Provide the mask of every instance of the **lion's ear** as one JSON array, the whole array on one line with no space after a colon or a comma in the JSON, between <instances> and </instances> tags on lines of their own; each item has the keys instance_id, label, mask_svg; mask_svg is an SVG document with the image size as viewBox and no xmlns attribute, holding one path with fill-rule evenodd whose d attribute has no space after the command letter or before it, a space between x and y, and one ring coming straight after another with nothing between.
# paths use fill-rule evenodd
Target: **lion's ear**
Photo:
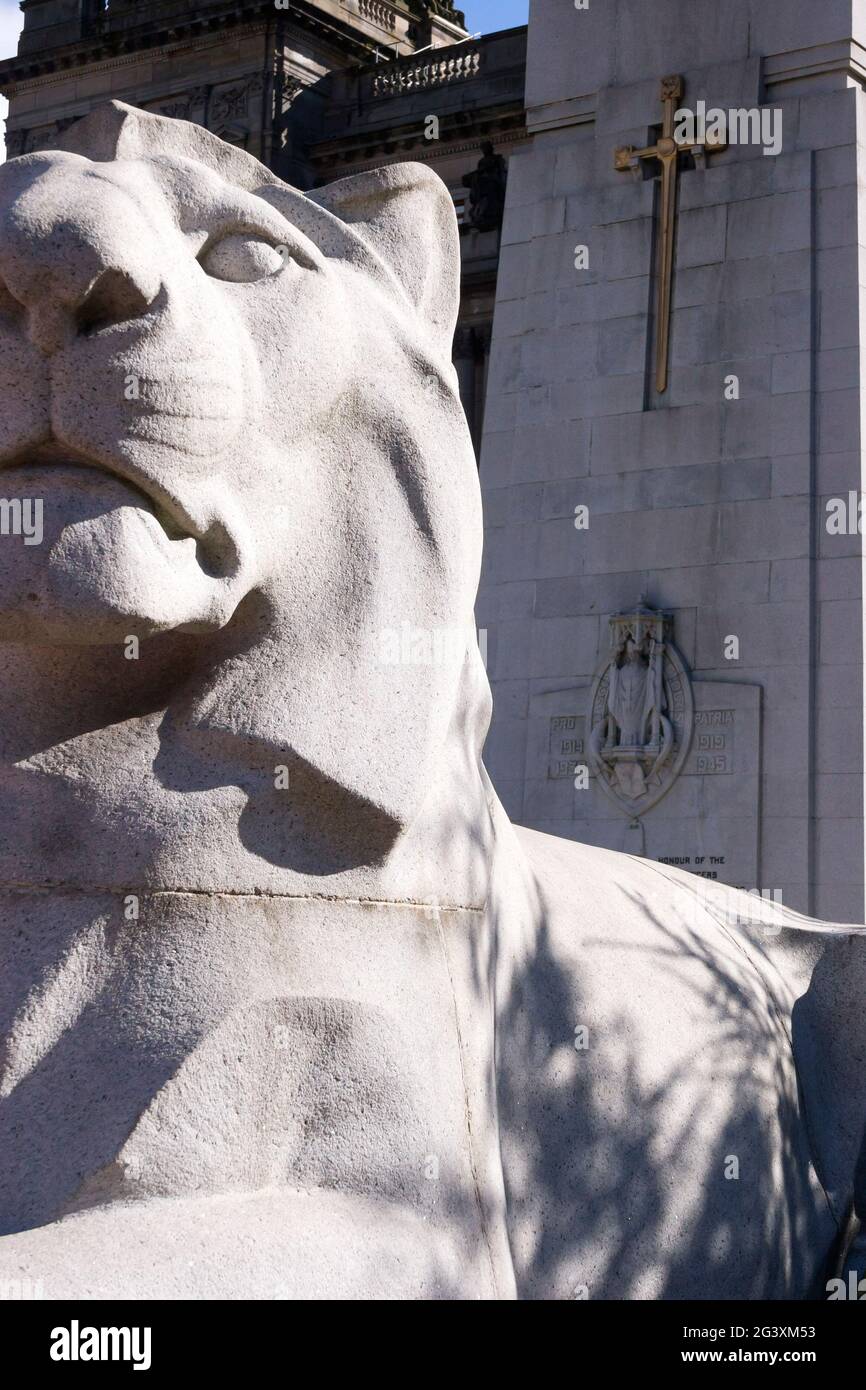
<instances>
[{"instance_id":1,"label":"lion's ear","mask_svg":"<svg viewBox=\"0 0 866 1390\"><path fill-rule=\"evenodd\" d=\"M399 163L343 179L307 194L308 198L343 221L386 265L434 333L442 349L449 353L459 306L460 286L460 242L453 202L444 182L423 163Z\"/></svg>"}]
</instances>

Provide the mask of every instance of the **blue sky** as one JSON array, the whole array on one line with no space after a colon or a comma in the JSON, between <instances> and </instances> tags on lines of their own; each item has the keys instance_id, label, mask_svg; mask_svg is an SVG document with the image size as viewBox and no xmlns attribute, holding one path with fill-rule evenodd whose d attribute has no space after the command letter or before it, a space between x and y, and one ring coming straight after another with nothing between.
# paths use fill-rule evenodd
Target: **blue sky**
<instances>
[{"instance_id":1,"label":"blue sky","mask_svg":"<svg viewBox=\"0 0 866 1390\"><path fill-rule=\"evenodd\" d=\"M455 4L466 16L466 24L471 33L490 33L495 29L510 29L515 24L525 24L530 13L530 0L455 0Z\"/></svg>"},{"instance_id":2,"label":"blue sky","mask_svg":"<svg viewBox=\"0 0 866 1390\"><path fill-rule=\"evenodd\" d=\"M23 22L23 15L19 8L18 0L0 0L0 58L12 56L17 48L17 37Z\"/></svg>"},{"instance_id":3,"label":"blue sky","mask_svg":"<svg viewBox=\"0 0 866 1390\"><path fill-rule=\"evenodd\" d=\"M465 12L468 29L472 32L480 32L484 33L527 23L529 0L454 0L455 4Z\"/></svg>"},{"instance_id":4,"label":"blue sky","mask_svg":"<svg viewBox=\"0 0 866 1390\"><path fill-rule=\"evenodd\" d=\"M17 49L18 36L23 20L23 15L19 9L18 0L0 0L0 59L13 56ZM0 97L0 120L5 120L7 103ZM2 140L0 140L0 161L4 156L2 150Z\"/></svg>"}]
</instances>

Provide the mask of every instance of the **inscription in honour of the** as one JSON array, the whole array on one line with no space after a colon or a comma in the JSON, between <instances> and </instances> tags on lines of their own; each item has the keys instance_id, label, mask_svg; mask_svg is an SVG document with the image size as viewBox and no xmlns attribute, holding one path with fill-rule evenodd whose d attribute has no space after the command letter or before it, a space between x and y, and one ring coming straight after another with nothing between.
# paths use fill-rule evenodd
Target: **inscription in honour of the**
<instances>
[{"instance_id":1,"label":"inscription in honour of the","mask_svg":"<svg viewBox=\"0 0 866 1390\"><path fill-rule=\"evenodd\" d=\"M604 791L625 814L636 818L659 801L677 778L688 753L694 728L694 705L690 678L684 663L672 642L672 618L640 603L634 611L610 618L610 652L596 675L591 698L588 762Z\"/></svg>"}]
</instances>

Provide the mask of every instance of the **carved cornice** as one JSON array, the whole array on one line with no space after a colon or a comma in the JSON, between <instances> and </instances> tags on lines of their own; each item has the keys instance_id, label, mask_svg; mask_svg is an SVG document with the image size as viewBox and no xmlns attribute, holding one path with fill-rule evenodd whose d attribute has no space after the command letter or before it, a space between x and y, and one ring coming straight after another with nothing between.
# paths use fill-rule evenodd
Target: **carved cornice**
<instances>
[{"instance_id":1,"label":"carved cornice","mask_svg":"<svg viewBox=\"0 0 866 1390\"><path fill-rule=\"evenodd\" d=\"M78 69L58 65L38 75L15 83L17 93L22 93L68 81L70 74ZM224 42L220 32L201 38L197 37L179 41L164 46L163 52L172 55L218 47ZM94 60L86 64L89 70L96 72L106 72L137 64L141 58L141 50L118 54ZM247 26L247 33L266 35L268 28L267 22L263 20ZM0 90L4 90L5 74L5 64L0 64Z\"/></svg>"},{"instance_id":2,"label":"carved cornice","mask_svg":"<svg viewBox=\"0 0 866 1390\"><path fill-rule=\"evenodd\" d=\"M227 0L223 5L210 7L206 13L166 6L164 14L143 18L140 23L126 27L112 27L111 12L93 19L86 33L73 42L17 55L0 62L0 91L7 92L13 87L56 73L64 74L105 62L109 66L154 49L171 50L178 42L199 40L238 27L262 28L282 19L325 38L352 61L367 61L377 47L374 38L359 31L346 19L319 9L313 0L292 0L290 11L276 9L272 0ZM463 15L447 0L401 0L393 5L386 0L359 0L359 17L392 30L397 16L411 14L421 18L439 17L464 28Z\"/></svg>"},{"instance_id":3,"label":"carved cornice","mask_svg":"<svg viewBox=\"0 0 866 1390\"><path fill-rule=\"evenodd\" d=\"M377 141L374 149L372 141L361 142L353 148L343 144L338 148L332 143L329 149L314 145L308 153L309 161L316 172L317 181L323 182L380 167L383 160L411 158L414 162L433 164L442 159L451 159L456 155L478 153L479 138L489 138L498 147L524 141L527 135L521 112L509 118L502 118L502 128L493 129L491 125L485 125L484 130L467 132L465 125L460 127L460 139L449 140L446 133L438 142L428 142L418 136L417 127L413 127L413 136L382 138Z\"/></svg>"},{"instance_id":4,"label":"carved cornice","mask_svg":"<svg viewBox=\"0 0 866 1390\"><path fill-rule=\"evenodd\" d=\"M785 85L795 83L813 84L827 78L838 78L840 86L851 79L861 86L866 86L866 47L855 39L851 38L766 56L762 59L762 72L765 86L775 99L785 98Z\"/></svg>"},{"instance_id":5,"label":"carved cornice","mask_svg":"<svg viewBox=\"0 0 866 1390\"><path fill-rule=\"evenodd\" d=\"M250 133L249 118L257 116L257 101L265 91L265 81L258 72L240 74L231 82L216 83L213 87L197 85L187 90L157 95L143 95L137 103L146 111L176 119L192 120L229 139ZM7 132L6 142L7 154L10 158L33 150L51 148L60 134L79 117L72 116L51 120L44 112L30 113L30 124L18 126ZM292 96L304 89L301 82L287 81L282 84L283 114L290 104Z\"/></svg>"},{"instance_id":6,"label":"carved cornice","mask_svg":"<svg viewBox=\"0 0 866 1390\"><path fill-rule=\"evenodd\" d=\"M290 12L275 9L273 0L248 0L244 3L228 0L226 4L202 14L186 10L178 21L171 14L160 20L145 19L137 25L122 30L96 26L93 31L72 43L14 56L0 63L0 92L9 93L10 89L52 74L68 75L82 68L104 64L109 67L137 60L142 53L152 50L175 51L209 38L221 41L226 29L264 30L281 17L324 38L353 61L369 61L375 47L374 42L343 21L318 9L306 0L293 0Z\"/></svg>"}]
</instances>

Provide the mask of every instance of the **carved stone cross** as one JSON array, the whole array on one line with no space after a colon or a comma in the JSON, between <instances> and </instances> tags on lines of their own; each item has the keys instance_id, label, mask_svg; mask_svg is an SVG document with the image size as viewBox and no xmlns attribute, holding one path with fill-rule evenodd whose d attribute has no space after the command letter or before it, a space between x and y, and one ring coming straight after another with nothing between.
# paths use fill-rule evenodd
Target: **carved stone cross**
<instances>
[{"instance_id":1,"label":"carved stone cross","mask_svg":"<svg viewBox=\"0 0 866 1390\"><path fill-rule=\"evenodd\" d=\"M658 252L655 340L655 379L657 392L662 393L667 389L674 248L676 233L677 187L680 155L691 154L699 166L703 166L706 154L724 149L724 141L707 136L703 142L681 144L674 136L675 113L684 93L684 83L681 76L673 75L662 78L660 95L663 106L663 124L662 133L656 144L639 149L633 146L620 147L615 150L614 165L617 170L640 173L642 160L655 160L661 165L660 224Z\"/></svg>"}]
</instances>

